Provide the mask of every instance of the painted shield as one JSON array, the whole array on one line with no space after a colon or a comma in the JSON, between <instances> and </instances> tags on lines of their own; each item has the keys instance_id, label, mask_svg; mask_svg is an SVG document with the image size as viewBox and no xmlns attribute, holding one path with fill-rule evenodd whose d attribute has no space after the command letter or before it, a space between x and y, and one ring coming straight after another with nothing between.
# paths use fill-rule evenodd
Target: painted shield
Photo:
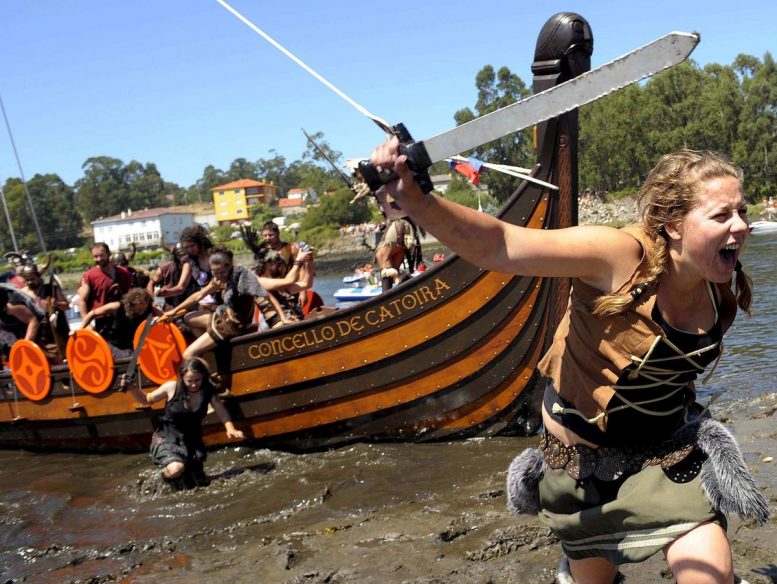
<instances>
[{"instance_id":1,"label":"painted shield","mask_svg":"<svg viewBox=\"0 0 777 584\"><path fill-rule=\"evenodd\" d=\"M66 349L66 354L73 378L78 385L89 393L97 394L106 390L111 384L114 376L113 359L108 343L96 332L86 329L80 329L75 331L69 340Z\"/></svg>"},{"instance_id":2,"label":"painted shield","mask_svg":"<svg viewBox=\"0 0 777 584\"><path fill-rule=\"evenodd\" d=\"M154 324L149 331L139 355L138 364L143 374L154 383L159 384L176 379L178 369L183 360L183 353L186 348L186 342L181 332L174 324L165 321ZM140 324L135 333L134 343L136 347L142 332L144 324Z\"/></svg>"},{"instance_id":3,"label":"painted shield","mask_svg":"<svg viewBox=\"0 0 777 584\"><path fill-rule=\"evenodd\" d=\"M9 357L9 364L14 382L21 393L30 400L38 401L42 400L48 396L51 388L50 366L42 349L32 341L22 339L15 342L11 349Z\"/></svg>"}]
</instances>

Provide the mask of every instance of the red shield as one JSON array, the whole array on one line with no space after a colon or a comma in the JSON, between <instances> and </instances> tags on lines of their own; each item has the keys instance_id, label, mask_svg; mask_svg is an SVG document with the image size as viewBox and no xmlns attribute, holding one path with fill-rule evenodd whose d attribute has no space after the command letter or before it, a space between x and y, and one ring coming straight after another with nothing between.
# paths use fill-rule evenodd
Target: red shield
<instances>
[{"instance_id":1,"label":"red shield","mask_svg":"<svg viewBox=\"0 0 777 584\"><path fill-rule=\"evenodd\" d=\"M21 393L30 400L38 401L42 400L48 396L51 388L50 366L42 349L32 341L22 339L15 342L11 349L9 357L9 364L14 382Z\"/></svg>"},{"instance_id":2,"label":"red shield","mask_svg":"<svg viewBox=\"0 0 777 584\"><path fill-rule=\"evenodd\" d=\"M73 378L77 384L87 392L95 394L105 391L111 384L114 376L113 359L108 343L96 332L86 329L80 329L75 331L69 340L66 349L66 354Z\"/></svg>"},{"instance_id":3,"label":"red shield","mask_svg":"<svg viewBox=\"0 0 777 584\"><path fill-rule=\"evenodd\" d=\"M153 382L159 384L176 379L178 369L183 360L183 353L186 348L186 342L181 332L174 324L165 321L154 324L149 331L139 355L138 364L143 374ZM134 344L137 346L144 324L140 324L134 336Z\"/></svg>"}]
</instances>

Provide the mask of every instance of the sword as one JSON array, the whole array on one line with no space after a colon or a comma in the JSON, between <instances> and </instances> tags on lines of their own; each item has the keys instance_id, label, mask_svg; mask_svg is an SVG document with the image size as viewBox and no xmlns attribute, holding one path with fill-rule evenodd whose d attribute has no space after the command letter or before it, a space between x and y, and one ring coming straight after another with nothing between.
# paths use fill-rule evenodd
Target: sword
<instances>
[{"instance_id":1,"label":"sword","mask_svg":"<svg viewBox=\"0 0 777 584\"><path fill-rule=\"evenodd\" d=\"M423 141L414 141L403 124L394 125L394 132L400 140L400 153L408 156L408 166L416 173L416 177L424 192L430 192L433 187L426 171L433 163L453 156L575 109L684 61L698 44L701 36L697 33L673 32L599 67L561 84L478 118ZM396 178L395 173L384 170L379 171L368 161L361 161L358 168L373 192Z\"/></svg>"},{"instance_id":2,"label":"sword","mask_svg":"<svg viewBox=\"0 0 777 584\"><path fill-rule=\"evenodd\" d=\"M134 371L145 340L149 333L154 321L153 313L150 313L147 317L136 347L132 354L125 373L120 382L118 389L121 392L125 392L134 378Z\"/></svg>"}]
</instances>

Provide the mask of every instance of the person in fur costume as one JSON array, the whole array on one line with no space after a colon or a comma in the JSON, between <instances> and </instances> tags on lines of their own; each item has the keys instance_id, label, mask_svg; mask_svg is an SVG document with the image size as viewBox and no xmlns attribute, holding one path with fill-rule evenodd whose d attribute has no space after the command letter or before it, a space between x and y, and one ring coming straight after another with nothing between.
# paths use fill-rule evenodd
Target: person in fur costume
<instances>
[{"instance_id":1,"label":"person in fur costume","mask_svg":"<svg viewBox=\"0 0 777 584\"><path fill-rule=\"evenodd\" d=\"M523 452L510 467L508 486L511 510L537 514L560 540L564 554L559 575L578 584L617 582L619 564L641 562L662 551L678 583L733 583L734 576L726 513L735 512L765 523L770 509L754 483L733 437L696 402L695 378L715 366L722 353L722 338L739 309L749 313L752 286L739 261L749 230L742 171L717 153L684 150L662 157L639 190L641 221L624 230L601 226L580 226L564 229L531 229L513 225L422 191L393 138L374 150L370 159L378 169L393 170L399 177L383 187L411 218L464 259L491 271L531 276L573 278L570 302L549 349L537 368L547 382L542 411L544 427L540 448Z\"/></svg>"}]
</instances>

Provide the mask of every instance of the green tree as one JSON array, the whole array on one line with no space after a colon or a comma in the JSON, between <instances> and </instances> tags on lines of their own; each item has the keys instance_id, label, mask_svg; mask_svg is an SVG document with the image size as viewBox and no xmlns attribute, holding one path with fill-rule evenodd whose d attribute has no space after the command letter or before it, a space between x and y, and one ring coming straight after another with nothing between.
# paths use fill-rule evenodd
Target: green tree
<instances>
[{"instance_id":1,"label":"green tree","mask_svg":"<svg viewBox=\"0 0 777 584\"><path fill-rule=\"evenodd\" d=\"M203 171L201 178L195 183L198 199L201 195L203 201L207 201L211 199L210 193L210 189L214 187L228 182L225 174L222 170L217 168L212 165L208 165Z\"/></svg>"},{"instance_id":2,"label":"green tree","mask_svg":"<svg viewBox=\"0 0 777 584\"><path fill-rule=\"evenodd\" d=\"M639 87L633 85L580 108L580 149L579 168L581 188L590 188L596 192L618 190L626 185L638 183L648 156L647 152L648 148L644 137L645 130L644 95Z\"/></svg>"},{"instance_id":3,"label":"green tree","mask_svg":"<svg viewBox=\"0 0 777 584\"><path fill-rule=\"evenodd\" d=\"M157 207L164 204L165 184L154 163L142 164L134 160L126 165L119 159L104 156L88 158L83 166L84 176L76 182L76 202L86 222L90 222L96 218L114 215L126 209L140 209Z\"/></svg>"},{"instance_id":4,"label":"green tree","mask_svg":"<svg viewBox=\"0 0 777 584\"><path fill-rule=\"evenodd\" d=\"M347 186L338 169L342 169L342 154L331 147L325 139L322 132L316 132L311 137L315 145L308 140L306 150L303 154L301 163L295 168L300 182L298 186L302 188L312 188L319 194L336 191Z\"/></svg>"},{"instance_id":5,"label":"green tree","mask_svg":"<svg viewBox=\"0 0 777 584\"><path fill-rule=\"evenodd\" d=\"M251 218L251 223L256 229L261 230L262 226L266 222L270 221L279 214L277 207L272 207L266 204L257 204L250 208Z\"/></svg>"},{"instance_id":6,"label":"green tree","mask_svg":"<svg viewBox=\"0 0 777 584\"><path fill-rule=\"evenodd\" d=\"M690 130L700 114L700 98L704 80L703 75L693 63L687 62L652 77L644 88L643 110L647 116L644 120L647 128L646 138L656 156L679 149L697 147Z\"/></svg>"},{"instance_id":7,"label":"green tree","mask_svg":"<svg viewBox=\"0 0 777 584\"><path fill-rule=\"evenodd\" d=\"M296 176L292 176L293 172L288 168L285 157L278 155L273 148L269 151L272 156L271 158L257 160L256 165L258 175L264 180L273 183L277 187L279 196L283 195L296 186L298 181Z\"/></svg>"},{"instance_id":8,"label":"green tree","mask_svg":"<svg viewBox=\"0 0 777 584\"><path fill-rule=\"evenodd\" d=\"M354 195L350 189L344 188L331 195L322 197L318 206L309 208L302 221L301 228L305 231L321 226L328 226L334 228L338 228L343 225L354 224L359 224L369 220L371 216L371 211L366 199L362 199L354 204L349 203Z\"/></svg>"},{"instance_id":9,"label":"green tree","mask_svg":"<svg viewBox=\"0 0 777 584\"><path fill-rule=\"evenodd\" d=\"M156 208L165 205L165 184L155 164L151 163L143 165L136 161L131 161L124 169L124 180L126 184L128 193L128 207L134 209Z\"/></svg>"},{"instance_id":10,"label":"green tree","mask_svg":"<svg viewBox=\"0 0 777 584\"><path fill-rule=\"evenodd\" d=\"M342 188L345 185L341 178L332 171L322 167L315 163L302 161L303 162L295 163L292 166L298 181L296 185L299 188L315 190L317 194L321 195L334 192Z\"/></svg>"},{"instance_id":11,"label":"green tree","mask_svg":"<svg viewBox=\"0 0 777 584\"><path fill-rule=\"evenodd\" d=\"M185 205L194 203L198 201L196 191L192 190L194 187L186 189L175 183L167 181L164 181L164 192L165 196L172 195L172 205ZM162 204L167 205L166 201Z\"/></svg>"},{"instance_id":12,"label":"green tree","mask_svg":"<svg viewBox=\"0 0 777 584\"><path fill-rule=\"evenodd\" d=\"M485 210L495 211L497 206L497 202L495 198L483 192L478 193L478 189L463 176L457 173L453 175L453 178L445 191L442 195L445 198L460 204L476 209L480 206Z\"/></svg>"},{"instance_id":13,"label":"green tree","mask_svg":"<svg viewBox=\"0 0 777 584\"><path fill-rule=\"evenodd\" d=\"M478 91L478 96L474 112L468 107L455 112L454 120L459 125L513 103L529 95L529 91L522 80L505 66L496 71L491 65L486 65L477 74L475 83ZM494 161L503 164L526 167L535 157L532 151L531 130L524 130L480 146L470 153L459 153L466 156L472 156L487 162ZM500 201L506 200L520 183L520 179L501 173L491 173L488 178L489 192Z\"/></svg>"},{"instance_id":14,"label":"green tree","mask_svg":"<svg viewBox=\"0 0 777 584\"><path fill-rule=\"evenodd\" d=\"M739 121L743 115L743 91L738 75L746 78L758 71L758 63L748 58L741 58L738 66L730 67L712 64L701 70L692 61L657 75L642 86L633 85L581 108L580 117L580 188L589 187L596 191L618 191L638 188L645 173L665 153L684 148L713 150L733 154L741 132Z\"/></svg>"},{"instance_id":15,"label":"green tree","mask_svg":"<svg viewBox=\"0 0 777 584\"><path fill-rule=\"evenodd\" d=\"M733 67L726 67L716 64L709 64L704 69L704 80L699 97L700 103L698 115L689 122L689 140L695 148L733 154L734 145L738 139L738 124L744 103L742 88Z\"/></svg>"},{"instance_id":16,"label":"green tree","mask_svg":"<svg viewBox=\"0 0 777 584\"><path fill-rule=\"evenodd\" d=\"M777 66L770 53L766 53L761 64L751 57L740 55L735 63L742 76L744 101L738 126L738 138L734 150L734 159L743 169L747 178L747 187L750 200L754 201L774 194L777 183L775 164L777 160Z\"/></svg>"},{"instance_id":17,"label":"green tree","mask_svg":"<svg viewBox=\"0 0 777 584\"><path fill-rule=\"evenodd\" d=\"M225 177L227 183L243 179L260 180L260 177L257 172L257 165L244 158L236 158L230 165Z\"/></svg>"},{"instance_id":18,"label":"green tree","mask_svg":"<svg viewBox=\"0 0 777 584\"><path fill-rule=\"evenodd\" d=\"M47 249L74 247L81 245L82 220L76 209L74 191L55 174L36 174L26 183L34 208L36 217ZM32 217L22 181L16 178L7 180L3 189L12 219L14 232L20 248L38 252L42 250ZM0 223L0 233L3 243L11 247L11 237L6 223L3 219Z\"/></svg>"},{"instance_id":19,"label":"green tree","mask_svg":"<svg viewBox=\"0 0 777 584\"><path fill-rule=\"evenodd\" d=\"M129 195L127 187L124 181L123 170L124 166L121 160L105 156L87 158L83 166L84 176L76 182L76 203L86 222L90 222L95 219L113 215L129 206Z\"/></svg>"}]
</instances>

